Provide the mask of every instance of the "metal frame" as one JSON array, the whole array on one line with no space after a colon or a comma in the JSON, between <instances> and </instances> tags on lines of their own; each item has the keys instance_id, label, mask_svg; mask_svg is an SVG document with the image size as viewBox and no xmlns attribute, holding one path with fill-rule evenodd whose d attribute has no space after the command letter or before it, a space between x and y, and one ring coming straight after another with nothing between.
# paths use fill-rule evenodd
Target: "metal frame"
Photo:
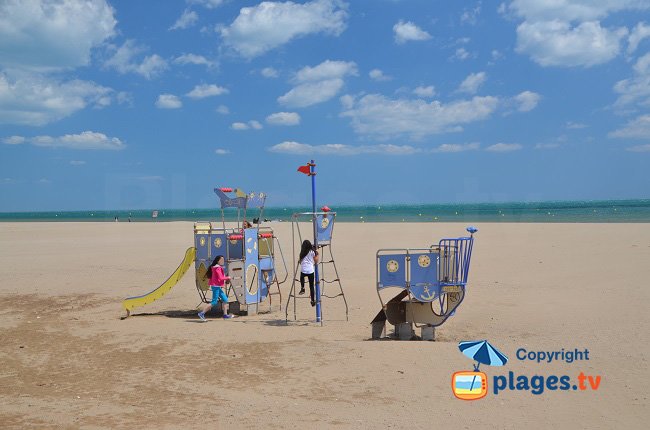
<instances>
[{"instance_id":1,"label":"metal frame","mask_svg":"<svg viewBox=\"0 0 650 430\"><path fill-rule=\"evenodd\" d=\"M419 248L395 248L379 249L376 253L376 286L377 294L383 309L387 307L381 295L381 290L401 287L396 286L380 287L380 256L393 254L405 256L406 266L404 272L405 282L403 290L407 291L408 301L426 303L416 298L411 292L411 255L423 251L438 254L437 269L437 281L440 291L438 298L441 314L437 313L434 307L435 299L431 300L431 310L435 315L440 317L447 315L443 322L454 313L464 299L465 295L474 240L473 235L477 230L473 227L467 227L470 236L441 239L436 246L433 245L427 249ZM447 295L462 293L460 300L454 300L455 306L450 311ZM459 287L461 291L445 291L443 287Z\"/></svg>"},{"instance_id":2,"label":"metal frame","mask_svg":"<svg viewBox=\"0 0 650 430\"><path fill-rule=\"evenodd\" d=\"M322 327L324 320L322 313L322 297L333 299L337 297L342 297L344 303L346 315L346 321L349 321L349 309L332 250L332 238L334 233L335 223L331 228L331 233L330 240L326 242L319 242L317 245L319 250L321 250L321 261L318 263L321 267L321 282L323 282L323 287L316 298L317 304L321 304L321 318L320 322ZM294 321L297 320L297 306L296 299L306 299L309 297L298 297L295 293L296 283L299 282L297 275L300 265L297 261L296 247L296 243L302 244L302 235L299 224L304 216L310 216L313 224L316 217L320 215L326 215L335 219L337 212L302 212L292 214L292 250L293 260L297 262L293 274L293 280L285 309L285 319L288 323L289 308L291 299L293 298ZM325 284L338 282L340 293L332 296L324 294ZM323 268L325 263L330 263L333 265L336 278L332 280L328 280L324 279L324 272ZM324 250L327 246L330 256L330 260L326 261L323 260ZM296 242L296 232L298 237L298 242Z\"/></svg>"},{"instance_id":3,"label":"metal frame","mask_svg":"<svg viewBox=\"0 0 650 430\"><path fill-rule=\"evenodd\" d=\"M262 192L256 194L255 192L247 193L238 188L230 187L215 187L214 192L219 197L220 203L222 229L212 227L212 223L210 223L210 232L221 230L222 234L225 234L227 241L229 236L236 234L242 234L242 259L237 259L231 258L230 251L230 246L226 244L226 251L225 255L226 263L226 267L232 261L237 260L241 260L245 261L246 257L243 222L246 218L249 204L253 199L258 199L258 202L253 206L259 208L258 222L254 226L258 232L257 237L257 249L259 249L260 233L261 228L270 231L272 235L272 240L277 238L273 233L272 229L268 228L260 227L267 195ZM230 207L237 208L237 227L229 229L226 227L225 216L225 209ZM278 282L275 260L274 248L271 245L270 250L273 270L275 273L274 277L281 297L280 284L286 280L287 274L282 282ZM261 298L260 284L262 274L259 265L259 255L257 261L257 273L258 285L256 291L258 310ZM203 302L207 302L207 294L200 289L197 284L200 297ZM271 299L270 285L264 281L267 287L270 307L272 306ZM250 294L250 290L246 284L246 272L244 272L244 283L243 287ZM234 287L230 286L227 290L227 295L230 297ZM280 250L286 272L286 263L280 247ZM226 193L234 193L236 197L231 197ZM242 208L244 216L242 220L241 216ZM235 298L238 300L235 293Z\"/></svg>"}]
</instances>

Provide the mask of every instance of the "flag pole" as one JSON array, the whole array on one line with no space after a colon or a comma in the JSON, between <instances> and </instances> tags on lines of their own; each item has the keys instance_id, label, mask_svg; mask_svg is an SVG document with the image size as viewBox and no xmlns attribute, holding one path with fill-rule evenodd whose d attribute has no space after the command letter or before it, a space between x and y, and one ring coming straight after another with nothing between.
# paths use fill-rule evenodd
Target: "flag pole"
<instances>
[{"instance_id":1,"label":"flag pole","mask_svg":"<svg viewBox=\"0 0 650 430\"><path fill-rule=\"evenodd\" d=\"M313 244L316 251L318 250L317 233L316 199L315 177L316 175L315 167L316 165L314 160L310 160L310 174L312 181L312 219L314 240ZM316 311L316 322L320 322L322 324L320 284L318 264L315 264L315 289Z\"/></svg>"}]
</instances>

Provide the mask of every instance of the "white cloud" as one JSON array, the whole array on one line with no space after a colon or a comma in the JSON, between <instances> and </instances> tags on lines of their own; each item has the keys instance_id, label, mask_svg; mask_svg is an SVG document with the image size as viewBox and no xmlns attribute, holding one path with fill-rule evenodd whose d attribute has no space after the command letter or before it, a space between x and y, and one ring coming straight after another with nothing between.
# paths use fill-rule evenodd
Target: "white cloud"
<instances>
[{"instance_id":1,"label":"white cloud","mask_svg":"<svg viewBox=\"0 0 650 430\"><path fill-rule=\"evenodd\" d=\"M344 83L343 79L345 76L358 74L357 67L354 62L348 62L327 60L314 67L307 66L299 70L293 78L293 82L299 84L282 96L278 97L278 102L283 105L290 107L305 107L324 102L336 96L343 87Z\"/></svg>"},{"instance_id":2,"label":"white cloud","mask_svg":"<svg viewBox=\"0 0 650 430\"><path fill-rule=\"evenodd\" d=\"M487 77L485 72L480 72L478 73L473 73L467 76L460 85L457 91L463 93L471 94L475 94L478 90L481 85L486 81Z\"/></svg>"},{"instance_id":3,"label":"white cloud","mask_svg":"<svg viewBox=\"0 0 650 430\"><path fill-rule=\"evenodd\" d=\"M122 91L123 92L118 92L116 95L116 101L120 104L132 105L133 103L133 97L131 93L126 92Z\"/></svg>"},{"instance_id":4,"label":"white cloud","mask_svg":"<svg viewBox=\"0 0 650 430\"><path fill-rule=\"evenodd\" d=\"M534 61L543 66L561 66L570 67L579 66L588 67L604 63L609 61L618 55L620 48L620 41L628 33L625 28L611 29L603 28L598 21L587 21L574 26L567 22L556 20L554 21L532 22L524 22L517 27L517 52L530 55Z\"/></svg>"},{"instance_id":5,"label":"white cloud","mask_svg":"<svg viewBox=\"0 0 650 430\"><path fill-rule=\"evenodd\" d=\"M38 126L47 124L69 116L78 111L90 105L96 105L105 97L112 93L111 89L98 85L93 82L77 80L63 81L36 74L21 74L21 78L13 79L0 72L0 123Z\"/></svg>"},{"instance_id":6,"label":"white cloud","mask_svg":"<svg viewBox=\"0 0 650 430\"><path fill-rule=\"evenodd\" d=\"M476 24L481 11L481 2L479 1L477 5L473 8L464 8L463 12L460 18L461 23L466 23L472 25Z\"/></svg>"},{"instance_id":7,"label":"white cloud","mask_svg":"<svg viewBox=\"0 0 650 430\"><path fill-rule=\"evenodd\" d=\"M198 4L205 7L209 9L213 9L218 7L222 5L223 4L225 0L187 0L188 3L194 4Z\"/></svg>"},{"instance_id":8,"label":"white cloud","mask_svg":"<svg viewBox=\"0 0 650 430\"><path fill-rule=\"evenodd\" d=\"M248 130L249 128L248 124L241 122L235 122L231 124L231 128L234 130L238 130L239 131L244 130Z\"/></svg>"},{"instance_id":9,"label":"white cloud","mask_svg":"<svg viewBox=\"0 0 650 430\"><path fill-rule=\"evenodd\" d=\"M57 137L43 135L30 138L26 138L26 142L36 146L42 147L59 148L81 150L123 150L126 146L120 139L113 137L109 137L102 133L89 131L85 131L79 134L69 134Z\"/></svg>"},{"instance_id":10,"label":"white cloud","mask_svg":"<svg viewBox=\"0 0 650 430\"><path fill-rule=\"evenodd\" d=\"M2 139L2 143L12 145L17 145L25 143L26 140L25 137L15 135Z\"/></svg>"},{"instance_id":11,"label":"white cloud","mask_svg":"<svg viewBox=\"0 0 650 430\"><path fill-rule=\"evenodd\" d=\"M405 43L408 41L421 41L431 39L431 35L417 26L413 22L400 20L393 27L394 37L396 43L401 44Z\"/></svg>"},{"instance_id":12,"label":"white cloud","mask_svg":"<svg viewBox=\"0 0 650 430\"><path fill-rule=\"evenodd\" d=\"M650 37L650 26L646 26L644 22L639 22L634 28L631 32L628 38L628 45L627 52L629 56L637 49L640 42L644 39Z\"/></svg>"},{"instance_id":13,"label":"white cloud","mask_svg":"<svg viewBox=\"0 0 650 430\"><path fill-rule=\"evenodd\" d=\"M298 83L322 81L331 79L342 78L348 75L358 75L356 63L352 62L326 60L316 66L312 67L308 66L304 67L297 72L295 76L294 81Z\"/></svg>"},{"instance_id":14,"label":"white cloud","mask_svg":"<svg viewBox=\"0 0 650 430\"><path fill-rule=\"evenodd\" d=\"M435 87L433 86L417 86L413 91L414 94L420 97L426 98L430 98L435 96L436 92L435 91Z\"/></svg>"},{"instance_id":15,"label":"white cloud","mask_svg":"<svg viewBox=\"0 0 650 430\"><path fill-rule=\"evenodd\" d=\"M462 131L461 125L485 119L489 117L495 110L499 103L498 98L490 96L484 97L475 97L470 100L461 100L443 104L438 101L426 102L420 99L415 100L403 99L392 100L377 94L369 94L358 100L346 99L347 105L346 110L340 116L350 118L353 129L356 133L384 138L393 136L408 135L415 139L430 135Z\"/></svg>"},{"instance_id":16,"label":"white cloud","mask_svg":"<svg viewBox=\"0 0 650 430\"><path fill-rule=\"evenodd\" d=\"M334 97L344 87L344 81L341 79L332 79L318 82L300 84L278 98L279 103L288 107L305 107L324 102Z\"/></svg>"},{"instance_id":17,"label":"white cloud","mask_svg":"<svg viewBox=\"0 0 650 430\"><path fill-rule=\"evenodd\" d=\"M608 134L609 137L617 138L640 139L650 139L650 114L645 114L631 120L623 127Z\"/></svg>"},{"instance_id":18,"label":"white cloud","mask_svg":"<svg viewBox=\"0 0 650 430\"><path fill-rule=\"evenodd\" d=\"M512 16L524 19L517 29L517 52L530 55L533 60L542 66L589 67L609 61L618 55L620 48L620 40L627 35L627 28L604 27L600 23L612 13L623 11L640 11L650 9L650 3L644 0L553 0L549 1L527 0L514 0L509 4L508 9ZM646 29L641 22L633 31L628 40L628 53L633 52L641 39L645 37Z\"/></svg>"},{"instance_id":19,"label":"white cloud","mask_svg":"<svg viewBox=\"0 0 650 430\"><path fill-rule=\"evenodd\" d=\"M504 58L504 54L499 51L495 49L491 51L491 57L492 63L493 63L503 58Z\"/></svg>"},{"instance_id":20,"label":"white cloud","mask_svg":"<svg viewBox=\"0 0 650 430\"><path fill-rule=\"evenodd\" d=\"M634 72L634 77L618 81L614 86L614 91L620 95L613 106L620 108L630 106L637 104L643 107L650 107L650 53L648 53L638 59L633 68Z\"/></svg>"},{"instance_id":21,"label":"white cloud","mask_svg":"<svg viewBox=\"0 0 650 430\"><path fill-rule=\"evenodd\" d=\"M471 54L463 47L459 47L461 48L457 48L454 54L451 58L463 61L471 57Z\"/></svg>"},{"instance_id":22,"label":"white cloud","mask_svg":"<svg viewBox=\"0 0 650 430\"><path fill-rule=\"evenodd\" d=\"M354 105L355 101L354 97L348 94L347 94L340 97L339 100L344 109L351 109Z\"/></svg>"},{"instance_id":23,"label":"white cloud","mask_svg":"<svg viewBox=\"0 0 650 430\"><path fill-rule=\"evenodd\" d=\"M644 144L642 145L638 145L626 148L626 151L633 152L650 152L650 144Z\"/></svg>"},{"instance_id":24,"label":"white cloud","mask_svg":"<svg viewBox=\"0 0 650 430\"><path fill-rule=\"evenodd\" d=\"M230 111L228 107L224 105L219 105L216 110L218 114L226 115L230 113Z\"/></svg>"},{"instance_id":25,"label":"white cloud","mask_svg":"<svg viewBox=\"0 0 650 430\"><path fill-rule=\"evenodd\" d=\"M113 68L122 74L131 73L136 73L148 79L150 79L159 75L168 68L167 62L157 54L146 56L139 62L134 59L147 50L146 48L136 45L134 40L127 40L122 46L118 48L114 46L111 47L114 52L113 56L104 63L104 67Z\"/></svg>"},{"instance_id":26,"label":"white cloud","mask_svg":"<svg viewBox=\"0 0 650 430\"><path fill-rule=\"evenodd\" d=\"M291 1L283 2L277 2L265 1L256 6L242 8L238 16L231 24L220 29L220 33L225 43L241 55L248 58L255 57L287 43L293 39L316 33L323 33L337 36L343 32L346 26L347 12L347 4L339 0L313 0L300 5Z\"/></svg>"},{"instance_id":27,"label":"white cloud","mask_svg":"<svg viewBox=\"0 0 650 430\"><path fill-rule=\"evenodd\" d=\"M203 84L201 85L197 85L193 90L186 94L186 96L195 99L200 99L229 93L228 89L212 84Z\"/></svg>"},{"instance_id":28,"label":"white cloud","mask_svg":"<svg viewBox=\"0 0 650 430\"><path fill-rule=\"evenodd\" d=\"M349 156L367 154L396 155L408 155L430 153L453 153L477 150L481 147L479 143L459 144L444 144L432 149L421 148L408 145L381 144L373 145L362 145L358 146L342 144L333 144L315 145L305 144L293 141L286 141L268 148L270 152L298 155L326 155Z\"/></svg>"},{"instance_id":29,"label":"white cloud","mask_svg":"<svg viewBox=\"0 0 650 430\"><path fill-rule=\"evenodd\" d=\"M46 178L42 178L37 181L35 181L35 183L43 185L51 184L53 182L50 179Z\"/></svg>"},{"instance_id":30,"label":"white cloud","mask_svg":"<svg viewBox=\"0 0 650 430\"><path fill-rule=\"evenodd\" d=\"M369 76L372 80L377 81L387 81L393 79L389 76L384 74L382 70L378 69L374 69L369 72Z\"/></svg>"},{"instance_id":31,"label":"white cloud","mask_svg":"<svg viewBox=\"0 0 650 430\"><path fill-rule=\"evenodd\" d=\"M272 125L279 125L290 126L299 125L301 118L299 114L294 112L278 112L270 115L266 118L266 122Z\"/></svg>"},{"instance_id":32,"label":"white cloud","mask_svg":"<svg viewBox=\"0 0 650 430\"><path fill-rule=\"evenodd\" d=\"M0 1L0 65L4 67L46 71L84 66L90 63L92 48L96 47L115 34L116 21L112 7L104 0L74 1L67 0L63 1L29 0L31 1Z\"/></svg>"},{"instance_id":33,"label":"white cloud","mask_svg":"<svg viewBox=\"0 0 650 430\"><path fill-rule=\"evenodd\" d=\"M474 142L473 143L461 144L443 144L434 149L432 152L447 153L455 153L460 152L471 151L480 149L480 143Z\"/></svg>"},{"instance_id":34,"label":"white cloud","mask_svg":"<svg viewBox=\"0 0 650 430\"><path fill-rule=\"evenodd\" d=\"M182 107L182 102L179 97L171 94L160 94L155 104L156 107L162 109L176 109Z\"/></svg>"},{"instance_id":35,"label":"white cloud","mask_svg":"<svg viewBox=\"0 0 650 430\"><path fill-rule=\"evenodd\" d=\"M556 149L560 147L560 143L555 142L552 142L548 143L539 143L535 145L535 149L542 150L547 150Z\"/></svg>"},{"instance_id":36,"label":"white cloud","mask_svg":"<svg viewBox=\"0 0 650 430\"><path fill-rule=\"evenodd\" d=\"M190 27L194 25L198 20L198 14L194 11L186 9L182 14L176 21L169 29L170 30L185 29Z\"/></svg>"},{"instance_id":37,"label":"white cloud","mask_svg":"<svg viewBox=\"0 0 650 430\"><path fill-rule=\"evenodd\" d=\"M541 97L540 95L534 92L528 91L524 91L519 94L513 98L518 105L517 110L521 112L527 112L533 110L538 104Z\"/></svg>"},{"instance_id":38,"label":"white cloud","mask_svg":"<svg viewBox=\"0 0 650 430\"><path fill-rule=\"evenodd\" d=\"M210 68L216 66L216 63L207 59L207 58L203 56L189 53L191 54L184 54L177 57L173 60L173 64L188 65L186 64L199 65L204 65Z\"/></svg>"},{"instance_id":39,"label":"white cloud","mask_svg":"<svg viewBox=\"0 0 650 430\"><path fill-rule=\"evenodd\" d=\"M86 163L86 161L80 160L72 160L68 163L71 165L76 166L85 165Z\"/></svg>"},{"instance_id":40,"label":"white cloud","mask_svg":"<svg viewBox=\"0 0 650 430\"><path fill-rule=\"evenodd\" d=\"M242 122L235 122L231 124L231 128L234 130L239 131L248 130L250 129L259 130L263 128L262 124L255 120L251 120L246 123Z\"/></svg>"},{"instance_id":41,"label":"white cloud","mask_svg":"<svg viewBox=\"0 0 650 430\"><path fill-rule=\"evenodd\" d=\"M266 67L261 70L262 77L263 76L267 78L277 78L278 76L278 71L275 69L271 67Z\"/></svg>"},{"instance_id":42,"label":"white cloud","mask_svg":"<svg viewBox=\"0 0 650 430\"><path fill-rule=\"evenodd\" d=\"M340 144L311 145L290 141L286 141L268 148L270 152L298 155L310 155L314 154L323 155L331 155L346 156L366 154L403 155L408 155L421 152L419 148L406 145L396 145L386 144L374 145L356 146Z\"/></svg>"},{"instance_id":43,"label":"white cloud","mask_svg":"<svg viewBox=\"0 0 650 430\"><path fill-rule=\"evenodd\" d=\"M605 18L608 14L628 9L637 10L648 9L650 6L647 1L641 0L528 0L513 0L508 7L509 10L518 16L533 21L548 21L556 19L560 19L568 21L587 21Z\"/></svg>"},{"instance_id":44,"label":"white cloud","mask_svg":"<svg viewBox=\"0 0 650 430\"><path fill-rule=\"evenodd\" d=\"M231 153L231 151L224 149L215 149L215 154L220 155L226 155Z\"/></svg>"},{"instance_id":45,"label":"white cloud","mask_svg":"<svg viewBox=\"0 0 650 430\"><path fill-rule=\"evenodd\" d=\"M566 128L569 129L580 129L587 128L587 126L586 124L569 121L566 124Z\"/></svg>"},{"instance_id":46,"label":"white cloud","mask_svg":"<svg viewBox=\"0 0 650 430\"><path fill-rule=\"evenodd\" d=\"M520 150L523 148L522 145L518 144L499 143L489 146L485 149L486 151L495 152L510 152Z\"/></svg>"}]
</instances>

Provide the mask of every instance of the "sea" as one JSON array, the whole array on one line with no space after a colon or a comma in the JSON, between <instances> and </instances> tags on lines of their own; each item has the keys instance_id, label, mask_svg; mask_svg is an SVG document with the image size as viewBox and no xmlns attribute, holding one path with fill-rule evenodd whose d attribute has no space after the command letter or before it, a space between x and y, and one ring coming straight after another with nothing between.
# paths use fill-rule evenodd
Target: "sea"
<instances>
[{"instance_id":1,"label":"sea","mask_svg":"<svg viewBox=\"0 0 650 430\"><path fill-rule=\"evenodd\" d=\"M521 222L546 223L650 223L650 199L630 200L570 201L527 202L419 204L351 205L331 206L332 211L336 212L336 221L353 222ZM100 210L33 212L0 212L0 222L40 222L44 221L65 222L158 222L181 221L208 221L221 220L222 214L220 208L173 209L153 208L144 210ZM267 207L261 215L261 221L287 222L292 220L292 214L310 211L309 207ZM236 221L238 216L236 209L225 209L225 221ZM249 220L260 217L259 209L249 209L247 215ZM157 217L151 216L157 210Z\"/></svg>"}]
</instances>

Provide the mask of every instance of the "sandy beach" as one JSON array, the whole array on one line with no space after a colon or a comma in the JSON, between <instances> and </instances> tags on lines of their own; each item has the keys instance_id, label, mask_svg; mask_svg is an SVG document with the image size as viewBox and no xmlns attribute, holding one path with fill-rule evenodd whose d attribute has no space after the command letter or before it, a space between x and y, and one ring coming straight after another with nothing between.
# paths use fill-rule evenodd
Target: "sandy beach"
<instances>
[{"instance_id":1,"label":"sandy beach","mask_svg":"<svg viewBox=\"0 0 650 430\"><path fill-rule=\"evenodd\" d=\"M370 322L380 307L375 288L375 253L378 248L427 247L442 237L465 235L464 224L388 223L336 224L333 247L350 310L348 323L341 300L324 301L325 326L314 324L314 312L306 300L298 303L298 321L285 324L284 303L272 302L272 313L199 323L194 311L199 301L192 270L161 300L134 311L136 315L122 321L121 299L153 290L174 270L193 241L192 222L162 223L0 223L0 428L418 428L646 428L650 415L648 396L650 339L649 330L650 224L528 224L486 223L478 225L467 296L455 316L437 330L437 341L370 341ZM574 380L580 372L602 376L598 390L545 391L537 396L528 391L506 389L473 402L455 399L450 384L453 372L472 369L472 362L458 351L458 341L487 339L510 357L506 367L484 367L491 385L493 375L570 375ZM516 358L517 349L532 351L589 350L589 361L540 363ZM272 223L291 268L291 224ZM284 301L291 284L283 284Z\"/></svg>"}]
</instances>

